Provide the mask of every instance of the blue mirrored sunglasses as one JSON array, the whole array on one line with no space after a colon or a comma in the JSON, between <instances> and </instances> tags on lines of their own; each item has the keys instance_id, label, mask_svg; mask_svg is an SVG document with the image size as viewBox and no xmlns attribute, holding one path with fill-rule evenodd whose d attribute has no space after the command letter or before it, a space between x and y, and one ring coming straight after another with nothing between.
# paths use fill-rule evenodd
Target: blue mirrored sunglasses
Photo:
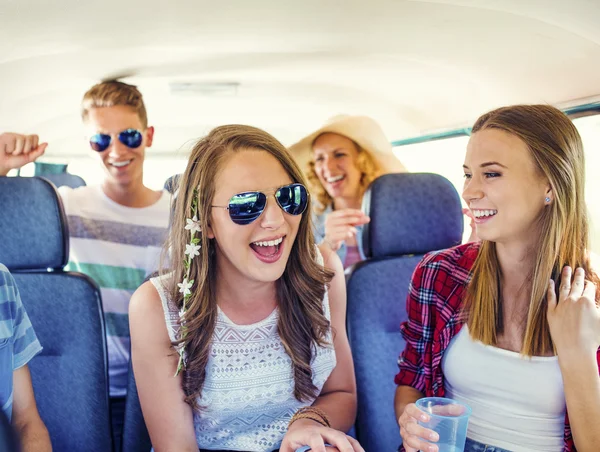
<instances>
[{"instance_id":1,"label":"blue mirrored sunglasses","mask_svg":"<svg viewBox=\"0 0 600 452\"><path fill-rule=\"evenodd\" d=\"M228 206L211 206L227 209L230 217L233 222L239 225L247 225L259 218L266 208L267 202L267 195L258 191L238 193L231 197ZM308 203L308 194L307 189L301 184L296 183L280 187L275 193L274 196L281 209L286 213L292 215L300 215L306 210Z\"/></svg>"},{"instance_id":2,"label":"blue mirrored sunglasses","mask_svg":"<svg viewBox=\"0 0 600 452\"><path fill-rule=\"evenodd\" d=\"M118 135L119 141L129 148L134 149L139 147L143 140L143 134L139 130L130 128L122 131ZM105 151L110 146L112 139L112 135L97 133L90 138L90 145L93 150L99 152Z\"/></svg>"}]
</instances>

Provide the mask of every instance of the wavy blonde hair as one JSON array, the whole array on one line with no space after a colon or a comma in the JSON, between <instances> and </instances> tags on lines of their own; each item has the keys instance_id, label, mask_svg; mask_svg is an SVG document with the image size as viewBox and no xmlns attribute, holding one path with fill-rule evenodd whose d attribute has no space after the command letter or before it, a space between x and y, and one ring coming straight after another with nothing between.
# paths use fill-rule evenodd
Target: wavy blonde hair
<instances>
[{"instance_id":1,"label":"wavy blonde hair","mask_svg":"<svg viewBox=\"0 0 600 452\"><path fill-rule=\"evenodd\" d=\"M250 150L260 150L273 155L280 163L294 183L305 183L302 171L283 145L269 134L257 128L240 125L228 125L216 128L196 143L191 152L187 167L180 180L173 221L168 240L163 251L161 268L171 259L172 264L160 273L166 279L171 301L181 310L183 297L176 285L185 277L184 256L186 245L189 241L189 232L185 230L186 219L190 217L195 190L197 189L197 216L203 232L209 227L217 175L223 166L233 154ZM299 228L283 275L276 283L277 300L279 309L278 332L286 352L291 358L295 397L301 401L317 396L317 389L313 383L311 364L315 345L326 346L330 323L323 313L323 300L326 288L333 276L332 272L325 269L318 263L310 216L310 196L309 204L300 221ZM175 342L174 346L183 343L187 354L187 364L183 372L183 387L187 402L196 410L206 376L206 367L217 316L216 282L218 277L216 262L216 246L213 240L200 232L200 254L191 262L190 279L195 280L185 317L187 332L185 339Z\"/></svg>"},{"instance_id":2,"label":"wavy blonde hair","mask_svg":"<svg viewBox=\"0 0 600 452\"><path fill-rule=\"evenodd\" d=\"M332 197L329 195L321 183L315 171L315 166L314 155L312 155L312 150L316 141L322 136L326 134L333 134L341 136L350 140L356 148L357 152L357 157L355 163L361 173L360 186L360 196L362 196L371 182L384 173L383 169L371 152L358 145L355 141L348 137L335 132L323 132L314 139L310 145L311 153L311 157L308 164L307 177L311 194L316 198L318 204L314 206L314 210L317 214L321 214L333 201Z\"/></svg>"},{"instance_id":3,"label":"wavy blonde hair","mask_svg":"<svg viewBox=\"0 0 600 452\"><path fill-rule=\"evenodd\" d=\"M566 264L573 268L582 267L586 273L586 278L597 285L599 281L596 273L592 270L587 252L589 245L588 218L584 194L585 182L584 150L580 136L576 128L566 115L556 108L546 105L518 105L496 109L483 115L474 124L472 132L490 129L501 130L518 138L525 143L539 173L549 181L553 194L554 200L543 209L537 221L540 233L534 265L528 278L530 297L522 354L528 356L543 355L554 351L546 316L547 310L546 296L549 278L555 279L557 291L560 284L561 271ZM467 290L465 310L468 316L468 326L473 338L489 345L495 345L504 328L502 305L501 272L494 242L483 240L472 270L472 279Z\"/></svg>"}]
</instances>

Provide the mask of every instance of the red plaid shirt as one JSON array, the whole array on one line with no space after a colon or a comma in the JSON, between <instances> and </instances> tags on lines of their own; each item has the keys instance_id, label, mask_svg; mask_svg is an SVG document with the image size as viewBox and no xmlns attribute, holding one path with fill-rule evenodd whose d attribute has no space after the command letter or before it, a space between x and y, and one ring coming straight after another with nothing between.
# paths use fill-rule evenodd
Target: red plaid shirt
<instances>
[{"instance_id":1,"label":"red plaid shirt","mask_svg":"<svg viewBox=\"0 0 600 452\"><path fill-rule=\"evenodd\" d=\"M470 271L473 265L479 249L479 243L471 243L432 253L425 256L415 270L409 289L407 303L408 321L403 323L400 328L407 345L399 358L399 372L395 378L395 384L410 386L420 391L427 397L441 397L445 396L444 377L442 370L442 357L451 340L461 329L465 320L461 315L461 309L466 289L471 277ZM565 417L564 452L576 452L567 415ZM597 357L600 367L600 348Z\"/></svg>"}]
</instances>

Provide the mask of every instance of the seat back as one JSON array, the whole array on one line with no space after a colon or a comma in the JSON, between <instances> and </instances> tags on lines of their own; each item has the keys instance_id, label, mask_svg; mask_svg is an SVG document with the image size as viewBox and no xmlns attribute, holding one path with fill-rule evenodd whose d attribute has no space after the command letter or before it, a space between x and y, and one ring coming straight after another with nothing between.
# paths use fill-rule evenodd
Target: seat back
<instances>
[{"instance_id":1,"label":"seat back","mask_svg":"<svg viewBox=\"0 0 600 452\"><path fill-rule=\"evenodd\" d=\"M0 243L0 261L13 272L23 270L33 270L62 269L68 261L68 228L65 214L55 189L48 181L35 177L0 177L0 229L2 233L2 239Z\"/></svg>"},{"instance_id":2,"label":"seat back","mask_svg":"<svg viewBox=\"0 0 600 452\"><path fill-rule=\"evenodd\" d=\"M57 174L44 174L42 177L52 182L56 187L67 186L73 188L77 188L82 186L86 186L85 180L81 177L73 174L67 173L61 173Z\"/></svg>"},{"instance_id":3,"label":"seat back","mask_svg":"<svg viewBox=\"0 0 600 452\"><path fill-rule=\"evenodd\" d=\"M164 189L168 191L169 193L173 194L177 191L182 174L178 174L171 176L165 181L164 185Z\"/></svg>"},{"instance_id":4,"label":"seat back","mask_svg":"<svg viewBox=\"0 0 600 452\"><path fill-rule=\"evenodd\" d=\"M60 163L54 163L34 161L34 176L44 176L50 174L57 174L66 173L67 171L68 164Z\"/></svg>"},{"instance_id":5,"label":"seat back","mask_svg":"<svg viewBox=\"0 0 600 452\"><path fill-rule=\"evenodd\" d=\"M150 439L142 413L133 370L130 362L127 393L126 400L124 426L123 431L122 452L149 452L152 447Z\"/></svg>"},{"instance_id":6,"label":"seat back","mask_svg":"<svg viewBox=\"0 0 600 452\"><path fill-rule=\"evenodd\" d=\"M4 412L0 408L0 451L15 452L20 452L21 449L19 444L14 430L12 426Z\"/></svg>"},{"instance_id":7,"label":"seat back","mask_svg":"<svg viewBox=\"0 0 600 452\"><path fill-rule=\"evenodd\" d=\"M0 177L0 227L8 237L0 242L0 259L11 271L18 286L24 306L44 351L29 363L35 396L40 414L48 429L54 450L64 451L79 450L104 452L112 450L109 410L107 359L103 312L99 289L93 281L84 275L62 271L68 259L68 231L61 202L54 186L46 180L39 178L14 178Z\"/></svg>"},{"instance_id":8,"label":"seat back","mask_svg":"<svg viewBox=\"0 0 600 452\"><path fill-rule=\"evenodd\" d=\"M394 377L398 370L397 359L405 345L399 330L400 324L407 319L405 303L412 274L424 253L457 245L462 239L463 221L459 197L451 183L440 175L420 173L387 174L375 180L365 194L363 208L371 220L363 233L363 244L367 259L350 269L347 280L348 307L347 318L348 332L354 360L358 391L358 413L356 425L357 438L366 450L395 450L401 441L393 407L395 390Z\"/></svg>"}]
</instances>

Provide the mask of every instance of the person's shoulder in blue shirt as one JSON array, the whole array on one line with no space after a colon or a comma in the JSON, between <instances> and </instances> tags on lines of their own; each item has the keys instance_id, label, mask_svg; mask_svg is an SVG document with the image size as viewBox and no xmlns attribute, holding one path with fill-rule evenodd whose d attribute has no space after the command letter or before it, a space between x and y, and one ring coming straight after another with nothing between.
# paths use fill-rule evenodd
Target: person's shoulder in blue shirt
<instances>
[{"instance_id":1,"label":"person's shoulder in blue shirt","mask_svg":"<svg viewBox=\"0 0 600 452\"><path fill-rule=\"evenodd\" d=\"M49 435L38 413L27 363L42 350L23 305L14 279L5 266L0 263L0 405L7 418L11 420L19 437L24 452L29 450L44 451L51 450Z\"/></svg>"}]
</instances>

